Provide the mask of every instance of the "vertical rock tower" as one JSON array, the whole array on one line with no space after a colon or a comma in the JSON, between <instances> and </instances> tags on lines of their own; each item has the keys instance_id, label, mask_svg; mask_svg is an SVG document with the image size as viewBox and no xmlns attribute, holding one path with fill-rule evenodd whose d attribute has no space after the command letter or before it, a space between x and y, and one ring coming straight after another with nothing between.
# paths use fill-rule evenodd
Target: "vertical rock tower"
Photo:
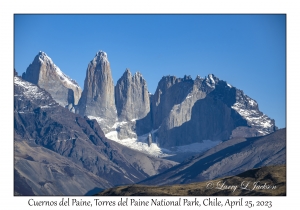
<instances>
[{"instance_id":1,"label":"vertical rock tower","mask_svg":"<svg viewBox=\"0 0 300 210\"><path fill-rule=\"evenodd\" d=\"M86 76L84 84L84 89L77 108L76 112L83 116L91 116L99 118L105 120L109 125L115 123L117 115L115 103L114 90L114 86L110 66L107 56L107 53L103 51L98 51L93 59L89 64L86 72Z\"/></svg>"},{"instance_id":2,"label":"vertical rock tower","mask_svg":"<svg viewBox=\"0 0 300 210\"><path fill-rule=\"evenodd\" d=\"M146 116L150 111L150 101L146 82L142 75L138 72L132 76L130 70L127 68L123 75L118 81L115 88L115 98L117 111L119 120L128 120L126 121L140 119Z\"/></svg>"}]
</instances>

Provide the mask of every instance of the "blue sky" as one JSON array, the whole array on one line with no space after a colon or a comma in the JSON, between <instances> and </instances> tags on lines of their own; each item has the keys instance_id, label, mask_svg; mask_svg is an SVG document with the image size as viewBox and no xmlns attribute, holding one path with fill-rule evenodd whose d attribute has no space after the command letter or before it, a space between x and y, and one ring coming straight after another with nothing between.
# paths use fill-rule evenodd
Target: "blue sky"
<instances>
[{"instance_id":1,"label":"blue sky","mask_svg":"<svg viewBox=\"0 0 300 210\"><path fill-rule=\"evenodd\" d=\"M286 99L286 15L280 15L14 15L14 66L19 74L23 73L40 50L46 52L63 72L77 81L82 89L88 63L92 60L98 50L107 52L111 66L114 83L118 80L128 67L132 73L140 71L147 82L149 91L154 93L161 76L172 75L179 77L190 75L194 78L198 75L204 77L211 73L233 85L258 102L260 110L275 120L276 124L279 128L286 127Z\"/></svg>"}]
</instances>

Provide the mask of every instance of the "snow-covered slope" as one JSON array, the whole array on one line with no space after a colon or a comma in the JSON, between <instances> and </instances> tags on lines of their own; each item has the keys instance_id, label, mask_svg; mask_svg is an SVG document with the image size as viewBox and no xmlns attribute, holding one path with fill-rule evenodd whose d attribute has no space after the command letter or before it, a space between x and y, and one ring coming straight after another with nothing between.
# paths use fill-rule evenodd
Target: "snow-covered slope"
<instances>
[{"instance_id":1,"label":"snow-covered slope","mask_svg":"<svg viewBox=\"0 0 300 210\"><path fill-rule=\"evenodd\" d=\"M272 133L275 129L274 128L275 124L274 120L270 119L267 115L263 114L258 108L258 103L254 100L252 99L248 96L243 93L243 91L237 90L237 99L236 101L231 108L237 111L247 122L249 126L255 129L256 129L260 136L265 135Z\"/></svg>"},{"instance_id":2,"label":"snow-covered slope","mask_svg":"<svg viewBox=\"0 0 300 210\"><path fill-rule=\"evenodd\" d=\"M37 99L46 100L50 99L49 95L45 94L45 92L40 90L37 86L29 82L23 80L16 76L14 78L14 84L19 87L23 89L23 94L29 99ZM18 94L13 95L16 96L18 96Z\"/></svg>"},{"instance_id":3,"label":"snow-covered slope","mask_svg":"<svg viewBox=\"0 0 300 210\"><path fill-rule=\"evenodd\" d=\"M20 77L16 76L14 78L14 105L15 111L16 111L21 114L28 112L32 112L33 107L39 107L43 109L48 108L52 108L58 106L59 106L57 102L53 100L50 94L44 90L29 82L22 80Z\"/></svg>"},{"instance_id":4,"label":"snow-covered slope","mask_svg":"<svg viewBox=\"0 0 300 210\"><path fill-rule=\"evenodd\" d=\"M177 155L180 153L200 153L204 152L222 142L220 141L215 141L205 140L201 143L195 143L187 145L181 146L176 146L169 149L159 147L156 143L152 143L149 147L147 140L148 134L143 135L136 138L118 139L118 135L117 131L111 131L105 135L107 138L117 142L132 149L137 150L146 154L157 157L167 157Z\"/></svg>"}]
</instances>

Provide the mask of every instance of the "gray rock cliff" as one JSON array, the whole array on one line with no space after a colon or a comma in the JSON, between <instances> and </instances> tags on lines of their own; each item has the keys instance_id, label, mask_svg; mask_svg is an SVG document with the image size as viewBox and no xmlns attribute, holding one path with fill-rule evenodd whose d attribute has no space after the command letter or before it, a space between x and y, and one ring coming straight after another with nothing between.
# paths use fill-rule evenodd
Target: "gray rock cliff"
<instances>
[{"instance_id":1,"label":"gray rock cliff","mask_svg":"<svg viewBox=\"0 0 300 210\"><path fill-rule=\"evenodd\" d=\"M212 74L207 77L203 78L199 76L194 80L187 76L183 78L177 78L173 76L163 77L159 83L156 91L151 100L151 117L146 117L136 122L136 130L138 135L148 133L154 130L156 142L159 146L169 148L169 147L190 144L207 140L224 140L235 137L247 137L262 136L273 132L277 129L274 121L262 113L258 108L257 102L246 95L242 91L219 79ZM152 125L144 126L148 120Z\"/></svg>"},{"instance_id":2,"label":"gray rock cliff","mask_svg":"<svg viewBox=\"0 0 300 210\"><path fill-rule=\"evenodd\" d=\"M115 103L114 90L114 86L109 62L106 53L102 51L98 51L92 61L88 65L84 85L84 89L76 110L76 112L82 116L91 116L99 118L98 122L103 122L101 127L106 134L108 128L113 125L117 117L117 113Z\"/></svg>"},{"instance_id":3,"label":"gray rock cliff","mask_svg":"<svg viewBox=\"0 0 300 210\"><path fill-rule=\"evenodd\" d=\"M211 74L204 78L197 76L194 81L189 75L179 79L174 76L164 76L159 82L154 95L149 94L145 80L139 72L134 75L127 69L114 87L109 61L106 52L98 51L88 66L83 91L77 106L78 96L75 92L76 88L71 89L66 87L75 87L74 82L62 73L59 69L46 54L41 52L23 75L23 78L46 89L58 103L63 104L70 110L76 109L76 113L97 121L104 133L118 140L137 137L152 132L153 136L153 141L162 147L168 148L174 146L186 145L205 140L225 140L236 137L247 137L262 136L276 131L275 121L264 114L259 110L257 102L246 95L240 90Z\"/></svg>"},{"instance_id":4,"label":"gray rock cliff","mask_svg":"<svg viewBox=\"0 0 300 210\"><path fill-rule=\"evenodd\" d=\"M142 75L138 72L132 76L130 70L127 68L123 75L118 81L115 87L115 99L119 120L133 120L140 119L144 117L149 113L150 109L150 100L149 96L146 82Z\"/></svg>"},{"instance_id":5,"label":"gray rock cliff","mask_svg":"<svg viewBox=\"0 0 300 210\"><path fill-rule=\"evenodd\" d=\"M64 107L68 106L72 107L77 104L81 95L82 91L78 84L73 80L66 75L56 66L52 60L47 54L43 52L39 52L22 76L23 79L37 85L42 88L49 92L54 99L61 105Z\"/></svg>"}]
</instances>

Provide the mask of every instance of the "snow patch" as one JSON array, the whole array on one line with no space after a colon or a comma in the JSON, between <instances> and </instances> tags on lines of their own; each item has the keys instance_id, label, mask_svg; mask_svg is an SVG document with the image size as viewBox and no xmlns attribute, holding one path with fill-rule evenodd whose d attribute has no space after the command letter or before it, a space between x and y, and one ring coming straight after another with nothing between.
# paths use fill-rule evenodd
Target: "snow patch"
<instances>
[{"instance_id":1,"label":"snow patch","mask_svg":"<svg viewBox=\"0 0 300 210\"><path fill-rule=\"evenodd\" d=\"M252 106L256 106L257 104L254 100L250 99L249 102L250 105Z\"/></svg>"},{"instance_id":2,"label":"snow patch","mask_svg":"<svg viewBox=\"0 0 300 210\"><path fill-rule=\"evenodd\" d=\"M122 126L123 125L128 123L125 121L121 121L123 122L116 122L112 127L112 128L116 128L115 129Z\"/></svg>"},{"instance_id":3,"label":"snow patch","mask_svg":"<svg viewBox=\"0 0 300 210\"><path fill-rule=\"evenodd\" d=\"M159 147L155 142L148 146L147 138L149 134L150 133L140 136L137 137L139 138L130 138L119 140L117 131L111 131L105 135L106 137L123 145L132 149L157 157L164 157L171 156L175 155L179 153L186 153L191 152L200 153L204 152L213 147L219 144L222 141L218 141L204 140L203 142L199 143L195 143L187 145L181 146L172 147L171 150L164 148ZM156 130L151 132L152 134L156 132Z\"/></svg>"},{"instance_id":4,"label":"snow patch","mask_svg":"<svg viewBox=\"0 0 300 210\"><path fill-rule=\"evenodd\" d=\"M215 84L215 82L213 78L212 74L210 74L208 75L210 80L211 80L212 84Z\"/></svg>"},{"instance_id":5,"label":"snow patch","mask_svg":"<svg viewBox=\"0 0 300 210\"><path fill-rule=\"evenodd\" d=\"M117 131L111 131L105 135L106 137L123 145L132 149L157 157L163 157L168 156L168 154L165 149L162 149L158 147L156 143L152 143L149 148L147 141L146 143L146 136L144 135L137 138L130 138L119 140Z\"/></svg>"},{"instance_id":6,"label":"snow patch","mask_svg":"<svg viewBox=\"0 0 300 210\"><path fill-rule=\"evenodd\" d=\"M55 65L51 58L45 53L40 51L39 56L39 60L43 63L45 62L50 64L53 65L56 72L59 77L59 79L63 82L64 82L69 85L74 86L78 88L80 88L76 81L72 79L61 71L59 67Z\"/></svg>"},{"instance_id":7,"label":"snow patch","mask_svg":"<svg viewBox=\"0 0 300 210\"><path fill-rule=\"evenodd\" d=\"M119 142L117 141L121 141L118 139L118 135L117 131L112 131L104 135L106 136L106 137L110 139Z\"/></svg>"},{"instance_id":8,"label":"snow patch","mask_svg":"<svg viewBox=\"0 0 300 210\"><path fill-rule=\"evenodd\" d=\"M132 176L138 179L139 178L130 173Z\"/></svg>"},{"instance_id":9,"label":"snow patch","mask_svg":"<svg viewBox=\"0 0 300 210\"><path fill-rule=\"evenodd\" d=\"M125 178L129 180L133 183L134 183L134 181L130 179L130 178L125 175L124 176Z\"/></svg>"},{"instance_id":10,"label":"snow patch","mask_svg":"<svg viewBox=\"0 0 300 210\"><path fill-rule=\"evenodd\" d=\"M186 98L187 99L192 97L191 93L190 95L189 93Z\"/></svg>"},{"instance_id":11,"label":"snow patch","mask_svg":"<svg viewBox=\"0 0 300 210\"><path fill-rule=\"evenodd\" d=\"M259 132L265 135L265 134L269 134L273 124L270 118L256 109L247 109L245 105L238 102L236 102L232 107L232 109L236 110L244 119L246 119L249 124L253 127L254 127L258 128L258 132ZM250 105L255 105L256 103L255 101L251 99L252 100L248 100Z\"/></svg>"},{"instance_id":12,"label":"snow patch","mask_svg":"<svg viewBox=\"0 0 300 210\"><path fill-rule=\"evenodd\" d=\"M134 75L134 76L138 77L142 77L142 74L141 73L137 71Z\"/></svg>"},{"instance_id":13,"label":"snow patch","mask_svg":"<svg viewBox=\"0 0 300 210\"><path fill-rule=\"evenodd\" d=\"M44 108L51 108L51 106L47 105L39 107L43 109Z\"/></svg>"},{"instance_id":14,"label":"snow patch","mask_svg":"<svg viewBox=\"0 0 300 210\"><path fill-rule=\"evenodd\" d=\"M88 117L88 118L92 120L93 119L95 119L98 123L105 120L104 118L92 116L91 115L86 117Z\"/></svg>"},{"instance_id":15,"label":"snow patch","mask_svg":"<svg viewBox=\"0 0 300 210\"><path fill-rule=\"evenodd\" d=\"M78 88L80 88L78 84L68 76L63 73L60 69L61 68L57 67L54 63L54 67L61 81L62 81L68 84L69 85L74 86Z\"/></svg>"}]
</instances>

